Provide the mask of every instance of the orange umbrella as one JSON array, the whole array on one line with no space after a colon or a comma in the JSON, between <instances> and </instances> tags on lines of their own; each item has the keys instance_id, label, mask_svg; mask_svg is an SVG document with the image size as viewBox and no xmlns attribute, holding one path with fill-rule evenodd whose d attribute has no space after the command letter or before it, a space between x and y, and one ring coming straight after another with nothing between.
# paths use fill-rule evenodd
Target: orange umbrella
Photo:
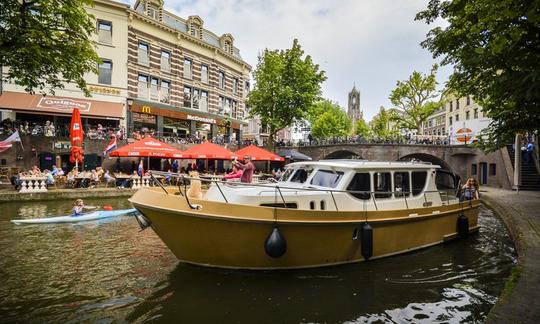
<instances>
[{"instance_id":1,"label":"orange umbrella","mask_svg":"<svg viewBox=\"0 0 540 324\"><path fill-rule=\"evenodd\" d=\"M83 152L83 135L82 124L79 109L74 107L72 114L71 124L70 129L70 141L71 145L70 152L70 159L71 163L75 163L77 167L79 162L82 163L84 157Z\"/></svg>"},{"instance_id":2,"label":"orange umbrella","mask_svg":"<svg viewBox=\"0 0 540 324\"><path fill-rule=\"evenodd\" d=\"M220 146L207 141L203 143L195 146L194 146L183 152L183 158L200 159L211 159L226 160L230 160L238 156L236 154Z\"/></svg>"},{"instance_id":3,"label":"orange umbrella","mask_svg":"<svg viewBox=\"0 0 540 324\"><path fill-rule=\"evenodd\" d=\"M284 158L264 149L254 145L249 145L251 146L246 147L235 152L241 160L246 156L251 156L252 161L284 161Z\"/></svg>"},{"instance_id":4,"label":"orange umbrella","mask_svg":"<svg viewBox=\"0 0 540 324\"><path fill-rule=\"evenodd\" d=\"M184 157L184 154L179 150L174 147L164 143L158 140L151 137L147 137L140 140L131 144L127 145L117 149L109 154L110 156L117 157L146 157L167 158L171 158L175 159Z\"/></svg>"}]
</instances>

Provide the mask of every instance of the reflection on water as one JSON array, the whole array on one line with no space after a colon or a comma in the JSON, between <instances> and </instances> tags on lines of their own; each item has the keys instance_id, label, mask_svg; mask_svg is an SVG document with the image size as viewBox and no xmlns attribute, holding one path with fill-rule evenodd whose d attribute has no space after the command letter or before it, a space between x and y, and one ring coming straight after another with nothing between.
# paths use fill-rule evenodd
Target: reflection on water
<instances>
[{"instance_id":1,"label":"reflection on water","mask_svg":"<svg viewBox=\"0 0 540 324\"><path fill-rule=\"evenodd\" d=\"M24 226L11 224L9 220L16 218L44 217L69 213L71 202L3 204L0 216L0 312L3 321L19 322L142 321L171 322L228 322L239 323L314 322L341 323L390 322L481 321L495 302L515 260L515 254L507 231L490 210L482 208L479 221L482 226L480 233L463 240L434 247L410 254L346 266L318 269L272 272L250 272L201 268L178 263L172 254L151 230L140 232L136 220L128 216L112 220L75 224L41 225ZM127 200L87 201L92 205L109 204L117 208L130 208Z\"/></svg>"}]
</instances>

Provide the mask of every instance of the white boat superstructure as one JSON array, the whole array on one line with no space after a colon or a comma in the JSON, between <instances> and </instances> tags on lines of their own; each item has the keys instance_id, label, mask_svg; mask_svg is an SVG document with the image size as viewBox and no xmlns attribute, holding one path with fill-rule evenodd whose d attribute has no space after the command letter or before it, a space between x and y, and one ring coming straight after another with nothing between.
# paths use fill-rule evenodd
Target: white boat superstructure
<instances>
[{"instance_id":1,"label":"white boat superstructure","mask_svg":"<svg viewBox=\"0 0 540 324\"><path fill-rule=\"evenodd\" d=\"M373 162L358 160L325 160L292 163L288 165L281 179L276 183L248 186L235 183L212 183L203 200L205 200L255 206L282 207L305 210L371 211L410 209L441 206L458 203L455 193L458 187L458 181L455 176L436 165L414 162Z\"/></svg>"}]
</instances>

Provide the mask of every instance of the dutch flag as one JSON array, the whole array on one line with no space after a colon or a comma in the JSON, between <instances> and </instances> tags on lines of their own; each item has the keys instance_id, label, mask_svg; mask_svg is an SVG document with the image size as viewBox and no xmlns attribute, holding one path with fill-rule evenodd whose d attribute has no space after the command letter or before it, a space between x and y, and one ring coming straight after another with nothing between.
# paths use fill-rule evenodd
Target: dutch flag
<instances>
[{"instance_id":1,"label":"dutch flag","mask_svg":"<svg viewBox=\"0 0 540 324\"><path fill-rule=\"evenodd\" d=\"M106 148L105 149L103 153L104 156L107 156L108 152L109 153L117 148L117 141L115 136L113 136L113 137Z\"/></svg>"}]
</instances>

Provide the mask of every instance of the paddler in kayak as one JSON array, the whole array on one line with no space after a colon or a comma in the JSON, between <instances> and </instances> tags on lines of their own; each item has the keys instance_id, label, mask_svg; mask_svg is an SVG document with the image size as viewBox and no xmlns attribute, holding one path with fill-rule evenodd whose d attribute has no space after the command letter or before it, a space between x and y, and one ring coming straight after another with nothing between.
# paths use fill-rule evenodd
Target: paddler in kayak
<instances>
[{"instance_id":1,"label":"paddler in kayak","mask_svg":"<svg viewBox=\"0 0 540 324\"><path fill-rule=\"evenodd\" d=\"M74 206L72 210L72 216L79 216L84 214L84 207L85 209L84 203L82 199L77 199Z\"/></svg>"}]
</instances>

